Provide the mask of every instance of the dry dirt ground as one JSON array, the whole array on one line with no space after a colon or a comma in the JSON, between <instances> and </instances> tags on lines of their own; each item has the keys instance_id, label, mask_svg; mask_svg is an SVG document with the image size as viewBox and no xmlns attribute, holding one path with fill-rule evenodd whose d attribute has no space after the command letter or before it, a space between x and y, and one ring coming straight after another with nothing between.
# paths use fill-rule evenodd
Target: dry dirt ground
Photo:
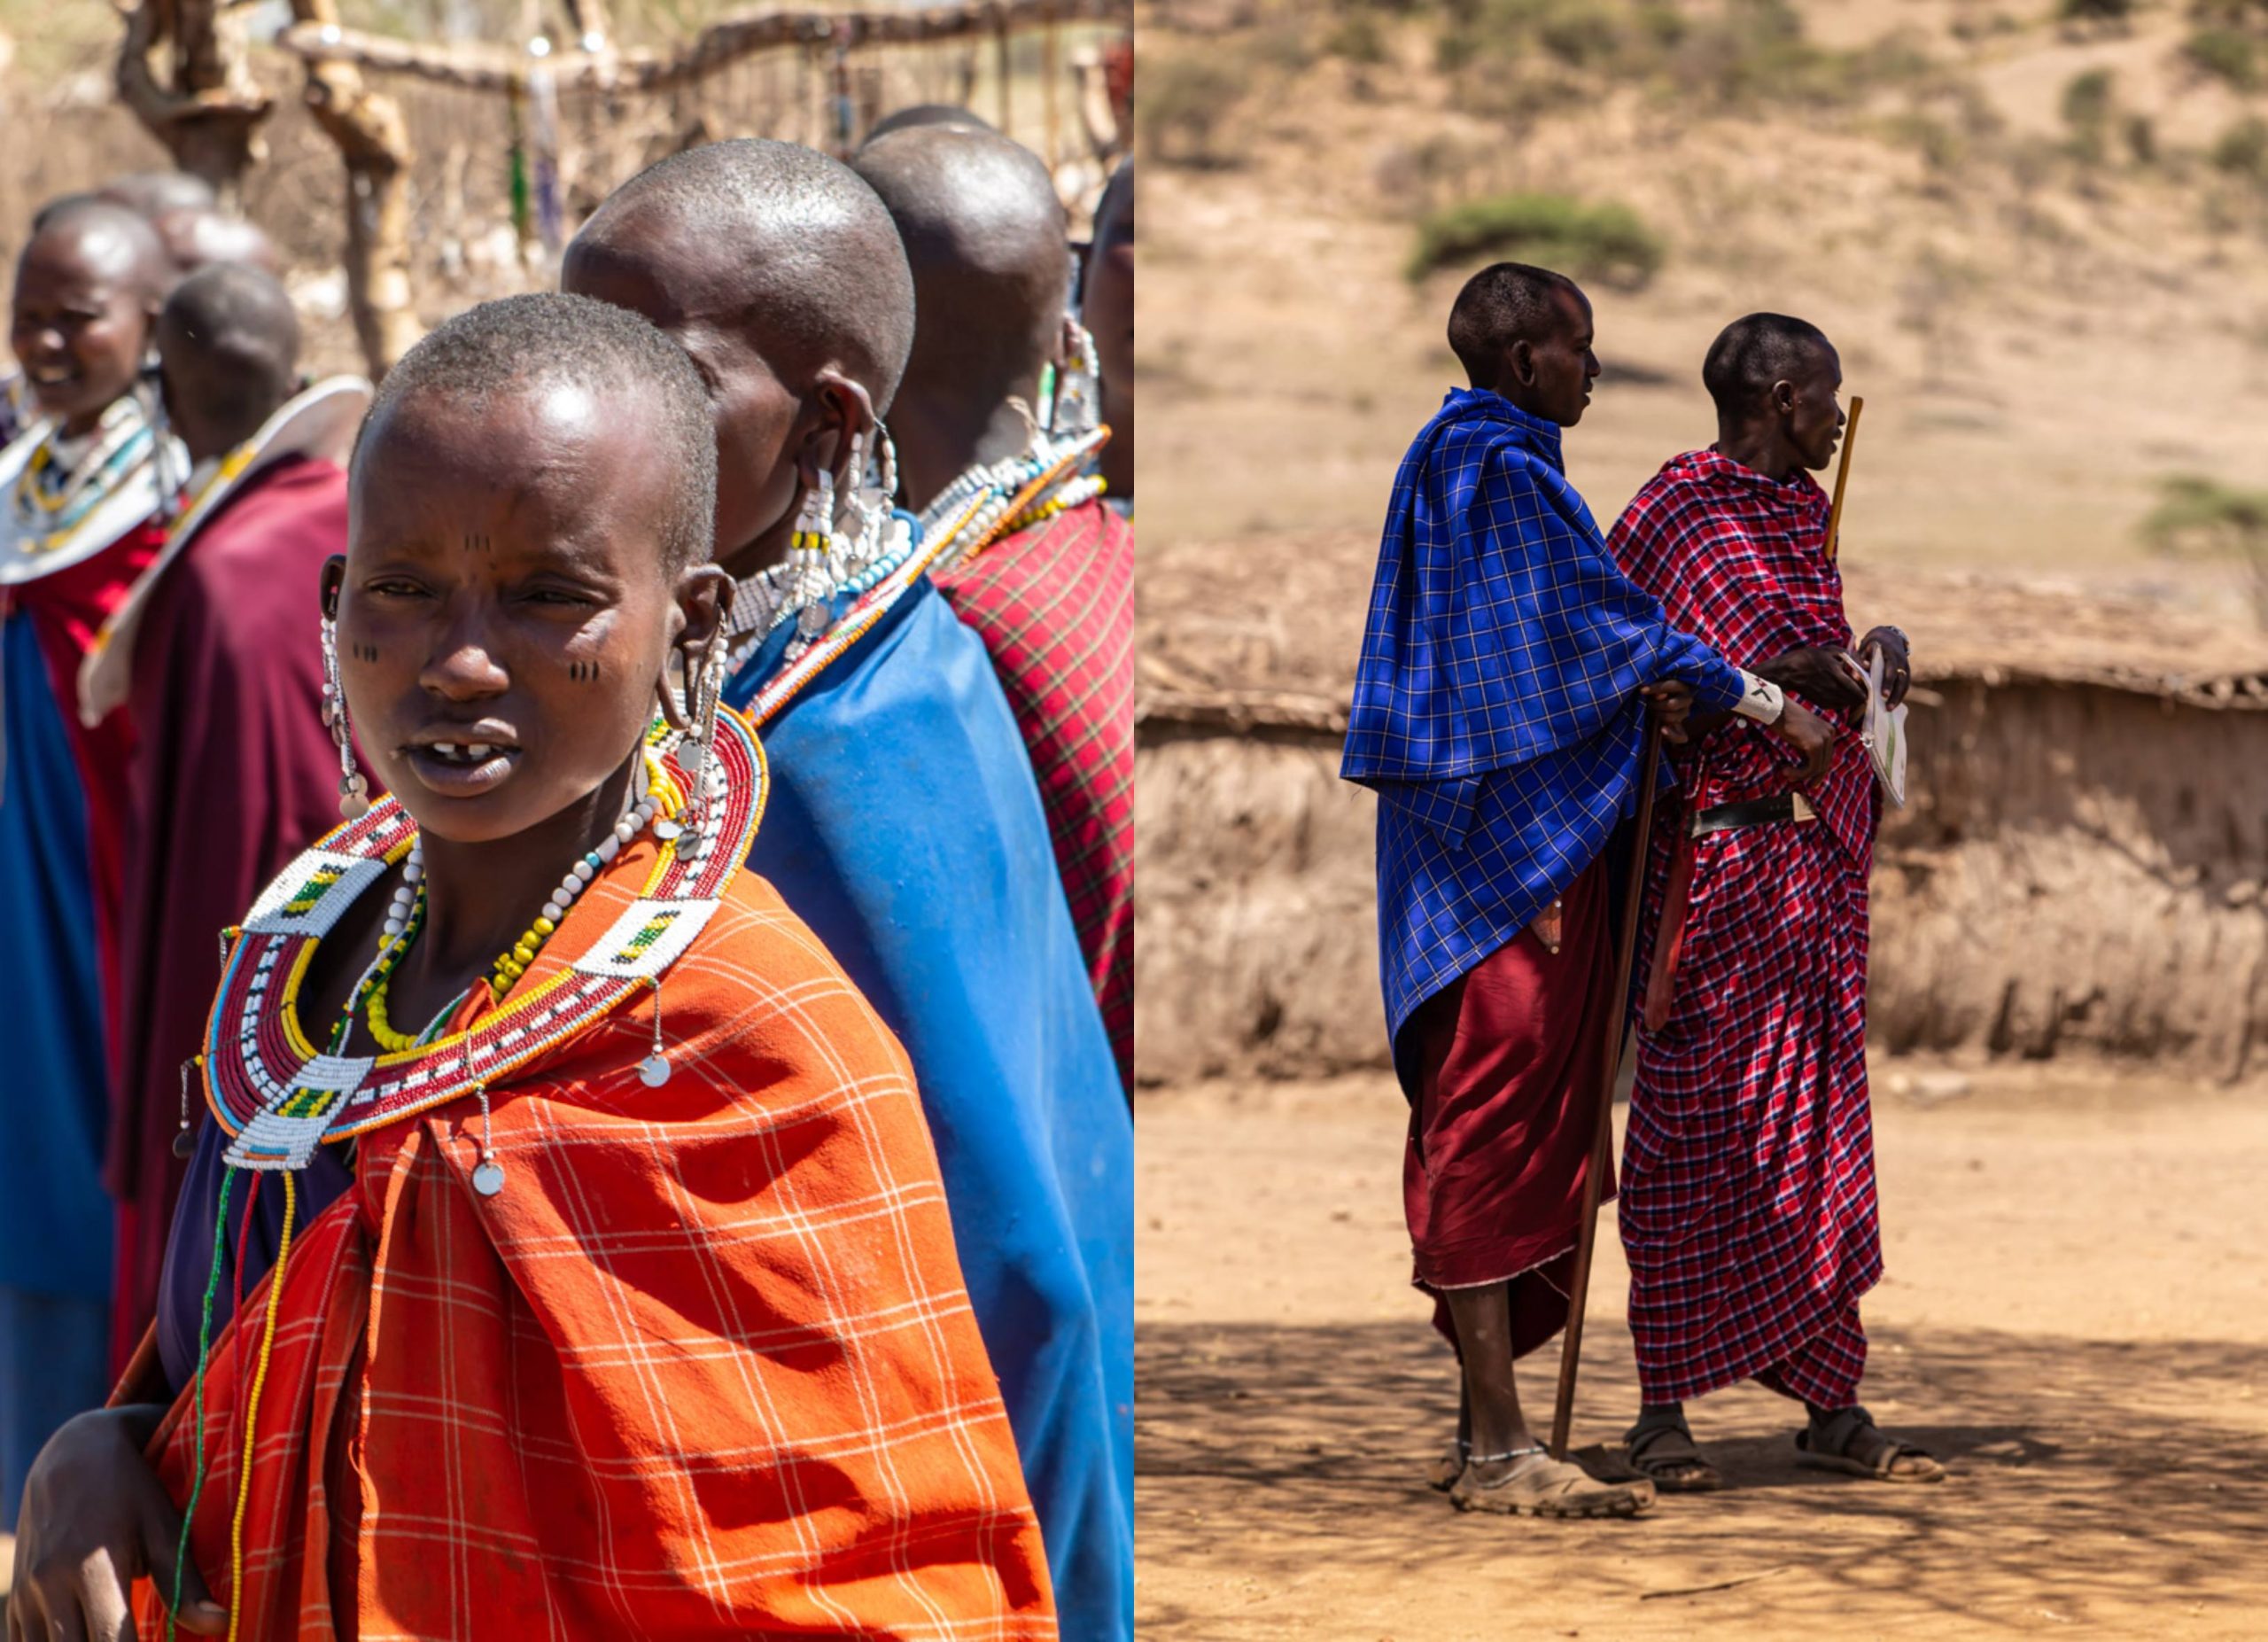
<instances>
[{"instance_id":1,"label":"dry dirt ground","mask_svg":"<svg viewBox=\"0 0 2268 1642\"><path fill-rule=\"evenodd\" d=\"M1139 1110L1138 1623L1145 1638L1318 1638L1438 1642L1515 1637L1964 1637L2037 1632L2118 1637L2260 1637L2268 1585L2268 1282L2258 1253L2268 1235L2268 1107L2260 1093L2092 1079L2062 1069L1923 1077L1878 1068L1876 1114L1889 1276L1866 1308L1874 1346L1866 1397L1882 1422L1932 1447L1954 1474L1939 1488L1893 1488L1797 1469L1790 1405L1752 1386L1716 1395L1690 1411L1730 1486L1718 1496L1667 1498L1636 1522L1557 1525L1455 1514L1423 1477L1456 1415L1450 1359L1410 1288L1398 1194L1403 1102L1390 1080L1183 1089L1146 1097ZM1636 1397L1622 1300L1627 1276L1609 1220L1604 1224L1574 1442L1595 1452L1625 1427ZM1547 1400L1557 1348L1522 1372L1532 1402Z\"/></svg>"}]
</instances>

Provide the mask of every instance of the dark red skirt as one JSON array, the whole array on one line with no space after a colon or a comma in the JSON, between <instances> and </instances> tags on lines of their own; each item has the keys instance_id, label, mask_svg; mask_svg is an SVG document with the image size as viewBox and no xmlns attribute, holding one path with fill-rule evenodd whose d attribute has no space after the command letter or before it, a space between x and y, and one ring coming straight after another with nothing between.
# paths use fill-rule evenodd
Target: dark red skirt
<instances>
[{"instance_id":1,"label":"dark red skirt","mask_svg":"<svg viewBox=\"0 0 2268 1642\"><path fill-rule=\"evenodd\" d=\"M1410 1022L1420 1086L1405 1155L1404 1195L1418 1285L1429 1290L1511 1284L1514 1354L1533 1350L1563 1327L1584 1184L1592 1153L1613 984L1609 884L1604 860L1594 860L1565 894L1561 950L1553 953L1531 927L1423 1005Z\"/></svg>"}]
</instances>

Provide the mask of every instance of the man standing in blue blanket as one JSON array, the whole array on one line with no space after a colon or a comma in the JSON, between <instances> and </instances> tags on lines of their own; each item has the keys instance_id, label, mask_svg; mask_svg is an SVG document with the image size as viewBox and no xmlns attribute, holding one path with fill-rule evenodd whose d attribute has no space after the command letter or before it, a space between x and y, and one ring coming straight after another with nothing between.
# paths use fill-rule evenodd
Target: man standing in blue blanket
<instances>
[{"instance_id":1,"label":"man standing in blue blanket","mask_svg":"<svg viewBox=\"0 0 2268 1642\"><path fill-rule=\"evenodd\" d=\"M1543 269L1504 262L1474 275L1456 300L1448 336L1472 385L1452 393L1403 457L1388 513L1356 680L1341 776L1377 790L1381 973L1394 1062L1412 1109L1403 1179L1417 1285L1437 1298L1436 1322L1458 1350L1463 1391L1458 1437L1439 1479L1457 1508L1559 1518L1636 1514L1653 1501L1650 1482L1599 1482L1537 1444L1518 1403L1512 1363L1563 1327L1611 1017L1627 1008L1614 993L1608 841L1635 804L1649 703L1678 736L1687 714L1739 713L1768 726L1805 758L1798 782L1822 771L1835 731L1802 704L1669 624L1660 603L1622 575L1564 469L1561 430L1581 420L1598 371L1591 306L1572 280Z\"/></svg>"}]
</instances>

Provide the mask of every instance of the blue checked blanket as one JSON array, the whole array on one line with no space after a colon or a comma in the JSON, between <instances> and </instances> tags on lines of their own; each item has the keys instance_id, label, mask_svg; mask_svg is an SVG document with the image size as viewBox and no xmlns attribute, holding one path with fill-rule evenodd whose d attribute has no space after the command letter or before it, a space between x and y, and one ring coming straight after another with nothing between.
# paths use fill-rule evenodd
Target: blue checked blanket
<instances>
[{"instance_id":1,"label":"blue checked blanket","mask_svg":"<svg viewBox=\"0 0 2268 1642\"><path fill-rule=\"evenodd\" d=\"M1387 1021L1406 1089L1413 1087L1400 1035L1416 1008L1516 935L1596 857L1634 798L1644 738L1640 686L1671 678L1692 686L1697 712L1730 709L1741 694L1740 674L1712 648L1670 626L1662 605L1619 570L1588 507L1565 478L1559 428L1484 390L1456 390L1418 435L1401 463L1383 533L1340 774L1380 794L1377 842L1381 972Z\"/></svg>"}]
</instances>

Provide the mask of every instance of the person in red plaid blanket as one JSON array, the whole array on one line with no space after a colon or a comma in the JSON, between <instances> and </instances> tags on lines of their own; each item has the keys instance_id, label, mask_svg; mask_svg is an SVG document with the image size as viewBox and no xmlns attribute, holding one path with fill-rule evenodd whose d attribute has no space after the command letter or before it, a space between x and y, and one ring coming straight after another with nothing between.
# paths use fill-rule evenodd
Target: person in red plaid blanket
<instances>
[{"instance_id":1,"label":"person in red plaid blanket","mask_svg":"<svg viewBox=\"0 0 2268 1642\"><path fill-rule=\"evenodd\" d=\"M926 544L941 532L951 537L932 575L958 615L983 641L1029 751L1071 915L1125 1088L1130 1094L1133 1013L1133 538L1130 525L1103 504L1107 486L1093 469L1112 432L1095 423L1094 343L1065 316L1072 268L1064 213L1045 166L1035 154L996 133L933 124L895 131L863 147L854 165L887 205L903 238L913 276L918 320L912 354L891 414L907 503L921 512Z\"/></svg>"},{"instance_id":2,"label":"person in red plaid blanket","mask_svg":"<svg viewBox=\"0 0 2268 1642\"><path fill-rule=\"evenodd\" d=\"M1618 1212L1633 1279L1629 1311L1643 1405L1628 1438L1631 1462L1665 1491L1707 1491L1722 1479L1692 1440L1683 1401L1750 1378L1806 1405L1810 1421L1795 1438L1800 1462L1892 1482L1934 1482L1945 1475L1935 1459L1878 1429L1857 1397L1867 1350L1858 1302L1882 1272L1865 1053L1868 868L1880 811L1869 755L1857 735L1839 735L1823 775L1799 782L1781 744L1728 715L1696 716L1679 759L1679 784L1653 838L1638 966L1645 1000ZM1866 702L1865 665L1880 653L1888 701L1902 700L1911 675L1907 640L1896 627L1876 627L1852 650L1839 573L1825 545L1829 502L1811 474L1832 460L1843 427L1838 355L1817 327L1781 315L1754 314L1734 323L1712 345L1703 373L1720 416L1717 443L1673 458L1629 504L1609 542L1630 578L1662 600L1672 621L1852 728Z\"/></svg>"}]
</instances>

